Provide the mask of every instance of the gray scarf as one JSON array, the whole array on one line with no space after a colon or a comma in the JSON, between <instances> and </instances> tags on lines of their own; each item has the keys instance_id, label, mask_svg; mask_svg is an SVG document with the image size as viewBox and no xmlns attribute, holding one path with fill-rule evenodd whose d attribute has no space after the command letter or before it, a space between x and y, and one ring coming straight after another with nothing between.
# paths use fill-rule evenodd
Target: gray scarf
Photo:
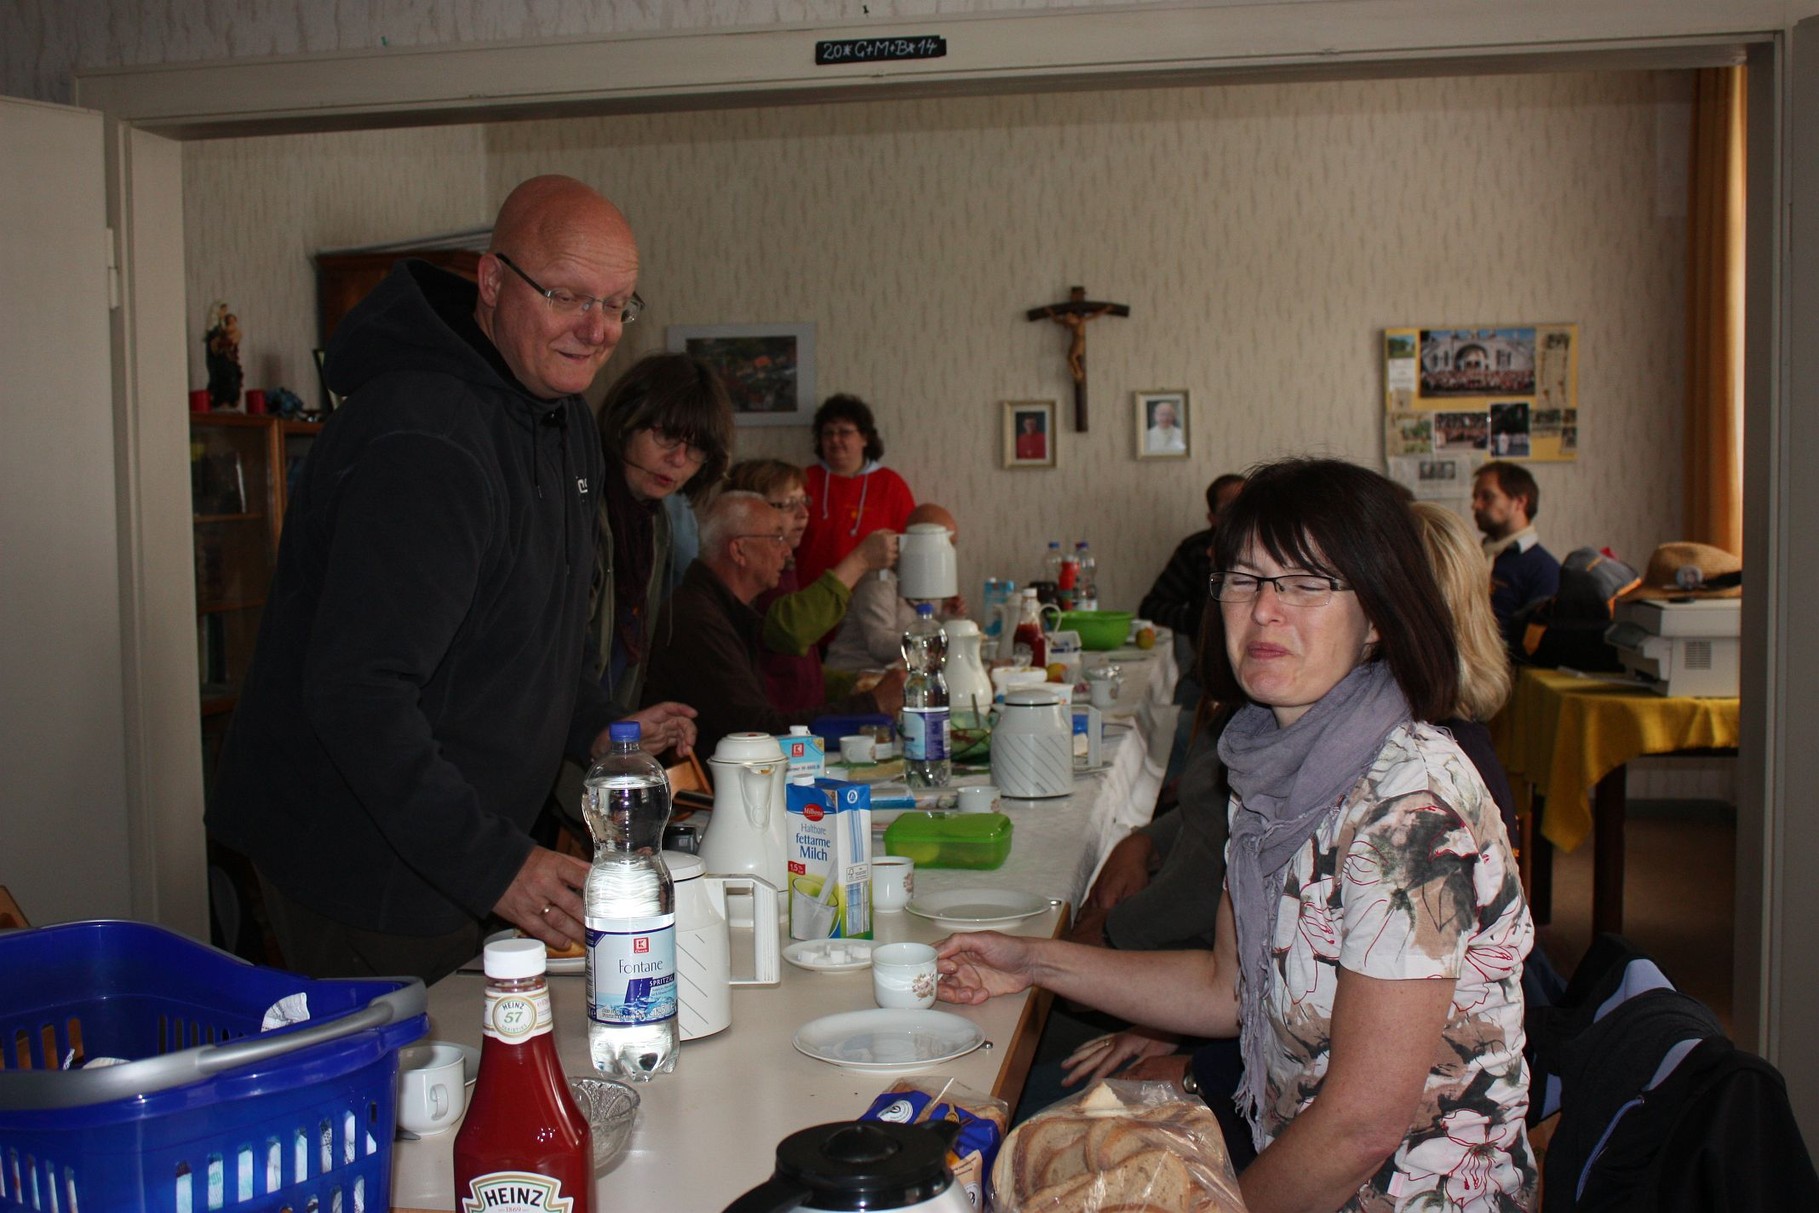
<instances>
[{"instance_id":1,"label":"gray scarf","mask_svg":"<svg viewBox=\"0 0 1819 1213\"><path fill-rule=\"evenodd\" d=\"M1320 820L1336 807L1377 757L1389 732L1411 719L1411 709L1385 662L1372 660L1356 667L1288 728L1279 728L1270 709L1250 703L1239 710L1225 730L1218 747L1238 803L1232 815L1227 875L1236 924L1244 1078L1237 1095L1238 1109L1250 1119L1255 1144L1263 1147L1262 1112L1267 1083L1266 1055L1271 1029L1265 1008L1273 961L1273 937L1288 864L1311 837Z\"/></svg>"}]
</instances>

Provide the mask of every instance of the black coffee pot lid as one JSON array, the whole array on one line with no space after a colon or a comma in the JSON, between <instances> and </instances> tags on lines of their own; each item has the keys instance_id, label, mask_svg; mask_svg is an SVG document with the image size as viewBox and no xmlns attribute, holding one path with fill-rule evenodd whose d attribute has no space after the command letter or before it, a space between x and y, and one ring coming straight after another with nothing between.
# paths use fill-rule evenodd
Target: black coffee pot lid
<instances>
[{"instance_id":1,"label":"black coffee pot lid","mask_svg":"<svg viewBox=\"0 0 1819 1213\"><path fill-rule=\"evenodd\" d=\"M909 1207L937 1196L954 1182L945 1157L959 1125L951 1122L909 1125L870 1121L846 1121L813 1126L790 1135L777 1145L774 1179L764 1187L776 1192L788 1188L805 1194L802 1204L822 1210L884 1210Z\"/></svg>"}]
</instances>

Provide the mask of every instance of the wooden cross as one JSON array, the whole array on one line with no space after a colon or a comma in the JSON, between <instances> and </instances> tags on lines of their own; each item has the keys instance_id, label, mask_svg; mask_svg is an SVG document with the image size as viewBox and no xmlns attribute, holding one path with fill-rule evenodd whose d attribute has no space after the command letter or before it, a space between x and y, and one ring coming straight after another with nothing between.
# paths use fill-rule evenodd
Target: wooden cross
<instances>
[{"instance_id":1,"label":"wooden cross","mask_svg":"<svg viewBox=\"0 0 1819 1213\"><path fill-rule=\"evenodd\" d=\"M1068 301L1030 309L1026 314L1029 321L1048 319L1069 329L1071 334L1067 358L1070 373L1074 382L1075 428L1082 433L1088 430L1085 357L1086 323L1103 315L1127 317L1131 314L1128 305L1086 300L1084 287L1073 286Z\"/></svg>"}]
</instances>

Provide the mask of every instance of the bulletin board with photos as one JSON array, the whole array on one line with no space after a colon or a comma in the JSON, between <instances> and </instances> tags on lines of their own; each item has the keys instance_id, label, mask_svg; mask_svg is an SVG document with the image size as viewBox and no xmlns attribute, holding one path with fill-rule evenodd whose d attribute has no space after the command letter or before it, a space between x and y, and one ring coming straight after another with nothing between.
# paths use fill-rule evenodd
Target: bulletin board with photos
<instances>
[{"instance_id":1,"label":"bulletin board with photos","mask_svg":"<svg viewBox=\"0 0 1819 1213\"><path fill-rule=\"evenodd\" d=\"M1393 471L1421 497L1447 497L1469 493L1470 471L1484 460L1571 461L1578 455L1577 370L1580 334L1576 324L1533 324L1512 326L1393 328L1384 330L1385 394L1385 455Z\"/></svg>"}]
</instances>

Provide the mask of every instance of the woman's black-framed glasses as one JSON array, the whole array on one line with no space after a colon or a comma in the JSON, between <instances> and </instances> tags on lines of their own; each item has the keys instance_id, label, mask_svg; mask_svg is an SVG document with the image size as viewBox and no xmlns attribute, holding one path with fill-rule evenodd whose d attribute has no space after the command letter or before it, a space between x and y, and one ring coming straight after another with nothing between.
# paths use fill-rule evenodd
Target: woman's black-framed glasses
<instances>
[{"instance_id":1,"label":"woman's black-framed glasses","mask_svg":"<svg viewBox=\"0 0 1819 1213\"><path fill-rule=\"evenodd\" d=\"M636 321L644 309L645 303L635 291L624 304L614 305L605 300L561 290L545 288L519 267L507 255L495 251L493 255L535 291L544 297L551 310L563 315L587 315L597 307L604 308L610 315L616 308L619 323L630 324Z\"/></svg>"},{"instance_id":2,"label":"woman's black-framed glasses","mask_svg":"<svg viewBox=\"0 0 1819 1213\"><path fill-rule=\"evenodd\" d=\"M1281 604L1299 607L1318 607L1330 604L1336 592L1349 592L1351 588L1339 579L1308 573L1292 573L1270 577L1218 570L1209 577L1209 592L1214 599L1223 603L1247 603L1255 600L1266 583L1272 586Z\"/></svg>"}]
</instances>

